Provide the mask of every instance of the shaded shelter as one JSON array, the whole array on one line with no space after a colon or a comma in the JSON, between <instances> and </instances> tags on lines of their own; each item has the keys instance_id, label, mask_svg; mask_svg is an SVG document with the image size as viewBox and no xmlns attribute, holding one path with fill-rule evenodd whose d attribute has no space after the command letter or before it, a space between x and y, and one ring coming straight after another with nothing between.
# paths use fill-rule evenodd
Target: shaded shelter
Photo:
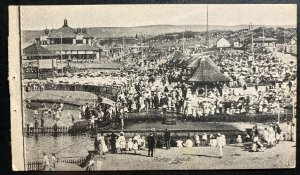
<instances>
[{"instance_id":1,"label":"shaded shelter","mask_svg":"<svg viewBox=\"0 0 300 175\"><path fill-rule=\"evenodd\" d=\"M57 55L57 54L35 43L34 43L23 49L23 53L22 56L24 56L28 59L26 60L37 60L37 78L41 77L40 76L40 68L42 65L42 68L47 68L52 69L52 75L53 77L54 69L54 57L58 56ZM41 63L41 60L45 60L43 61ZM49 64L50 62L50 66Z\"/></svg>"},{"instance_id":2,"label":"shaded shelter","mask_svg":"<svg viewBox=\"0 0 300 175\"><path fill-rule=\"evenodd\" d=\"M209 57L203 57L197 61L192 62L189 66L197 66L192 76L188 81L189 82L193 82L193 83L205 85L205 91L207 95L207 85L210 85L214 83L225 83L230 81L230 79L224 75L219 71L217 67Z\"/></svg>"}]
</instances>

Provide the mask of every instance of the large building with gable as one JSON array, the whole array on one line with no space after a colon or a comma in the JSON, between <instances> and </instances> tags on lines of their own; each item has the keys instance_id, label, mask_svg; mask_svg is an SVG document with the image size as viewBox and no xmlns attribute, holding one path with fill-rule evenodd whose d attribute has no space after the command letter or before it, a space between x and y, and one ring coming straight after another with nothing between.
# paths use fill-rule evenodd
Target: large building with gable
<instances>
[{"instance_id":1,"label":"large building with gable","mask_svg":"<svg viewBox=\"0 0 300 175\"><path fill-rule=\"evenodd\" d=\"M68 26L68 22L67 19L64 19L64 23L62 27L58 29L51 29L53 30L45 29L44 34L43 35L35 39L37 44L57 54L62 55L62 59L89 59L99 59L100 55L99 56L100 51L98 47L94 47L93 44L94 37L88 34L85 28L80 28L74 29Z\"/></svg>"}]
</instances>

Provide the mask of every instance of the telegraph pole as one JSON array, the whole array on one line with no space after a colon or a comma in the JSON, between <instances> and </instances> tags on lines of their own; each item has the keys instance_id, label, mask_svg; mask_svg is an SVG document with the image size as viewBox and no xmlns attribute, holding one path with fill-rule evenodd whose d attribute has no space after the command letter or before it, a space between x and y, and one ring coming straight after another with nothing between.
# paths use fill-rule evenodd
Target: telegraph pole
<instances>
[{"instance_id":1,"label":"telegraph pole","mask_svg":"<svg viewBox=\"0 0 300 175\"><path fill-rule=\"evenodd\" d=\"M144 68L144 64L143 53L143 46L142 45L143 41L143 37L141 37L141 54L142 62L142 66L140 67Z\"/></svg>"},{"instance_id":2,"label":"telegraph pole","mask_svg":"<svg viewBox=\"0 0 300 175\"><path fill-rule=\"evenodd\" d=\"M264 31L264 27L262 28L263 30L263 47L264 45L264 37L265 39Z\"/></svg>"},{"instance_id":3,"label":"telegraph pole","mask_svg":"<svg viewBox=\"0 0 300 175\"><path fill-rule=\"evenodd\" d=\"M184 41L184 36L185 30L183 33L183 45L182 48L183 46L182 51L184 54L184 45L185 39Z\"/></svg>"},{"instance_id":4,"label":"telegraph pole","mask_svg":"<svg viewBox=\"0 0 300 175\"><path fill-rule=\"evenodd\" d=\"M252 53L254 57L254 52L253 39L253 31L251 34L251 41Z\"/></svg>"}]
</instances>

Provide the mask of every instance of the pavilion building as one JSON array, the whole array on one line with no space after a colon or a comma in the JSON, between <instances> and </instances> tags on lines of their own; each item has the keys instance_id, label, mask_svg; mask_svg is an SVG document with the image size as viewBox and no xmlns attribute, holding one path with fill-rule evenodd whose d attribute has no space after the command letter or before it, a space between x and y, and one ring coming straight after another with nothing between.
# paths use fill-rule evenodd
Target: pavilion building
<instances>
[{"instance_id":1,"label":"pavilion building","mask_svg":"<svg viewBox=\"0 0 300 175\"><path fill-rule=\"evenodd\" d=\"M62 27L58 29L49 30L45 29L44 35L41 36L35 39L37 44L57 54L62 56L62 59L69 59L76 60L81 59L99 59L100 49L93 46L94 37L87 33L86 28L82 28L74 29L68 26L68 22L66 18Z\"/></svg>"}]
</instances>

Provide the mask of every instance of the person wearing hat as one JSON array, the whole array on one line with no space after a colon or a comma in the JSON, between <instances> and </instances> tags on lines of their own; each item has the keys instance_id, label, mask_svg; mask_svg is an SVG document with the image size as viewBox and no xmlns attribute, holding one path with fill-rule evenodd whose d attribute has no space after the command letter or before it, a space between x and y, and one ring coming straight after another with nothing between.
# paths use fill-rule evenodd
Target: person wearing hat
<instances>
[{"instance_id":1,"label":"person wearing hat","mask_svg":"<svg viewBox=\"0 0 300 175\"><path fill-rule=\"evenodd\" d=\"M171 134L169 130L167 129L165 129L164 135L164 139L167 151L169 149L170 149Z\"/></svg>"},{"instance_id":2,"label":"person wearing hat","mask_svg":"<svg viewBox=\"0 0 300 175\"><path fill-rule=\"evenodd\" d=\"M118 137L113 131L112 134L110 136L110 141L111 149L112 153L116 153L117 152L116 145L116 141Z\"/></svg>"},{"instance_id":3,"label":"person wearing hat","mask_svg":"<svg viewBox=\"0 0 300 175\"><path fill-rule=\"evenodd\" d=\"M223 154L223 150L224 144L223 146L224 142L223 139L220 133L218 133L217 136L216 143L217 141L216 147L218 148L219 154L219 158L222 158Z\"/></svg>"},{"instance_id":4,"label":"person wearing hat","mask_svg":"<svg viewBox=\"0 0 300 175\"><path fill-rule=\"evenodd\" d=\"M126 154L126 139L124 135L124 132L120 132L120 137L119 135L118 141L120 146L121 154L122 154L124 150Z\"/></svg>"},{"instance_id":5,"label":"person wearing hat","mask_svg":"<svg viewBox=\"0 0 300 175\"><path fill-rule=\"evenodd\" d=\"M48 157L46 153L47 152L42 152L43 158L43 170L45 171L49 171L50 169L50 162Z\"/></svg>"},{"instance_id":6,"label":"person wearing hat","mask_svg":"<svg viewBox=\"0 0 300 175\"><path fill-rule=\"evenodd\" d=\"M155 147L156 141L154 135L153 137L153 133L150 133L150 134L147 139L148 145L148 157L151 157L149 156L153 157L153 152Z\"/></svg>"}]
</instances>

